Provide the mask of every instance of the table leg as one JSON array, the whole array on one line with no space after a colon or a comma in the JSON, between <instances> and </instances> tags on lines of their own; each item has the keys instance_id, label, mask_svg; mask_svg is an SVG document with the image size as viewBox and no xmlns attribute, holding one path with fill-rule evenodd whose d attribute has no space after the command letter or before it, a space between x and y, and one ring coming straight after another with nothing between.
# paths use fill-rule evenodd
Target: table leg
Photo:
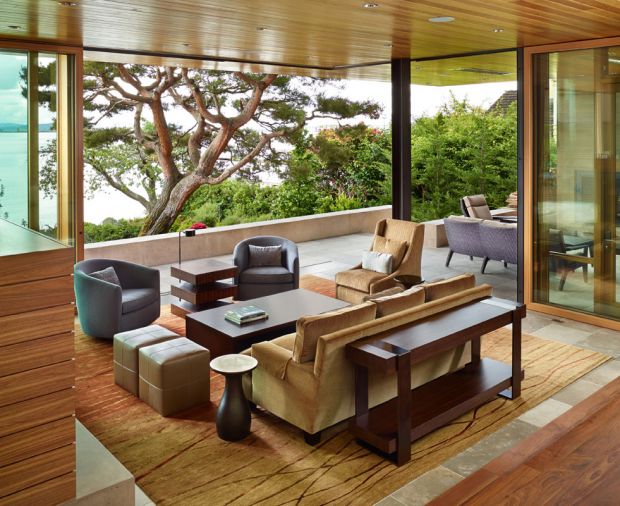
<instances>
[{"instance_id":1,"label":"table leg","mask_svg":"<svg viewBox=\"0 0 620 506\"><path fill-rule=\"evenodd\" d=\"M248 401L245 397L242 386L242 374L227 374L225 389L218 408L216 416L216 425L218 436L222 439L229 441L237 441L243 439L250 433L251 419L251 414Z\"/></svg>"},{"instance_id":2,"label":"table leg","mask_svg":"<svg viewBox=\"0 0 620 506\"><path fill-rule=\"evenodd\" d=\"M474 366L480 363L481 353L481 336L478 337L471 340L471 361Z\"/></svg>"},{"instance_id":3,"label":"table leg","mask_svg":"<svg viewBox=\"0 0 620 506\"><path fill-rule=\"evenodd\" d=\"M411 364L410 353L397 356L397 420L398 424L397 435L397 450L396 461L399 466L404 464L410 460L411 456Z\"/></svg>"},{"instance_id":4,"label":"table leg","mask_svg":"<svg viewBox=\"0 0 620 506\"><path fill-rule=\"evenodd\" d=\"M522 338L521 331L521 317L513 314L512 329L512 387L499 393L500 396L509 399L515 399L521 395L522 372L521 367L521 342Z\"/></svg>"},{"instance_id":5,"label":"table leg","mask_svg":"<svg viewBox=\"0 0 620 506\"><path fill-rule=\"evenodd\" d=\"M354 364L355 384L355 413L356 417L367 415L369 406L368 403L368 369L365 367L358 364Z\"/></svg>"}]
</instances>

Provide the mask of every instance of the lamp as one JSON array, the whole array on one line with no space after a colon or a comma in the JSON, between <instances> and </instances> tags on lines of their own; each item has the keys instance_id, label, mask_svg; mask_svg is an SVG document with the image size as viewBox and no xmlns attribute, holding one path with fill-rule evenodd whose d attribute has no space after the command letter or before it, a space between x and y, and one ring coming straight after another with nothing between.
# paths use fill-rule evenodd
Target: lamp
<instances>
[{"instance_id":1,"label":"lamp","mask_svg":"<svg viewBox=\"0 0 620 506\"><path fill-rule=\"evenodd\" d=\"M181 250L181 236L182 234L186 236L187 237L193 237L197 234L195 229L188 229L180 231L179 230L178 239L178 263L180 266L182 257Z\"/></svg>"}]
</instances>

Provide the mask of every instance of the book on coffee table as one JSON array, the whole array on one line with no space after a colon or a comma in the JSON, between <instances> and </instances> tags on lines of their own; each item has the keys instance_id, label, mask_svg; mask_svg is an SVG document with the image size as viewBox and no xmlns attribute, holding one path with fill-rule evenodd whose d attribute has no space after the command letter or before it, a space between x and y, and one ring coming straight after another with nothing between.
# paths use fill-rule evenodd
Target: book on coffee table
<instances>
[{"instance_id":1,"label":"book on coffee table","mask_svg":"<svg viewBox=\"0 0 620 506\"><path fill-rule=\"evenodd\" d=\"M224 316L226 320L227 320L240 325L241 324L264 319L268 318L268 314L263 310L255 306L249 305L251 306L246 306L232 310L227 311Z\"/></svg>"}]
</instances>

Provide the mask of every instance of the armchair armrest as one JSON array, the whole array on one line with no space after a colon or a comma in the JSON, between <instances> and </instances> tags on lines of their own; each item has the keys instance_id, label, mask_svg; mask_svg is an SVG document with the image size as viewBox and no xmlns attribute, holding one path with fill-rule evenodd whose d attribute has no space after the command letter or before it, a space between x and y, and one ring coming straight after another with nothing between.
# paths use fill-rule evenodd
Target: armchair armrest
<instances>
[{"instance_id":1,"label":"armchair armrest","mask_svg":"<svg viewBox=\"0 0 620 506\"><path fill-rule=\"evenodd\" d=\"M369 293L374 294L395 287L402 287L404 286L393 278L397 277L399 274L398 270L387 276L371 284Z\"/></svg>"},{"instance_id":2,"label":"armchair armrest","mask_svg":"<svg viewBox=\"0 0 620 506\"><path fill-rule=\"evenodd\" d=\"M251 348L251 354L259 363L260 367L273 376L279 379L284 379L286 376L286 371L288 364L292 359L292 352L271 342L265 342L253 344Z\"/></svg>"},{"instance_id":3,"label":"armchair armrest","mask_svg":"<svg viewBox=\"0 0 620 506\"><path fill-rule=\"evenodd\" d=\"M290 242L290 243L285 244L286 252L286 263L285 267L294 275L294 287L297 288L299 287L299 261L298 248L294 243Z\"/></svg>"},{"instance_id":4,"label":"armchair armrest","mask_svg":"<svg viewBox=\"0 0 620 506\"><path fill-rule=\"evenodd\" d=\"M247 246L247 241L242 241L236 245L233 252L233 262L237 269L237 275L235 278L235 282L238 282L238 278L240 273L248 268L249 262L249 249Z\"/></svg>"},{"instance_id":5,"label":"armchair armrest","mask_svg":"<svg viewBox=\"0 0 620 506\"><path fill-rule=\"evenodd\" d=\"M139 264L128 263L127 266L123 265L122 272L123 279L121 280L122 285L127 288L153 288L160 294L160 274L159 270Z\"/></svg>"}]
</instances>

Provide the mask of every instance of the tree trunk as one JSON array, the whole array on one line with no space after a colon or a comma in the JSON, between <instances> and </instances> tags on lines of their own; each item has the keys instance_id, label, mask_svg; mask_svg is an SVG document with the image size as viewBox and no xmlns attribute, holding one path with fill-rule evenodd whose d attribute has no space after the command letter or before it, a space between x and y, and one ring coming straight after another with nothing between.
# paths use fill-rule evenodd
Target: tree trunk
<instances>
[{"instance_id":1,"label":"tree trunk","mask_svg":"<svg viewBox=\"0 0 620 506\"><path fill-rule=\"evenodd\" d=\"M169 232L172 226L189 198L202 184L201 178L193 173L181 179L175 184L167 184L154 207L148 214L139 235L155 235Z\"/></svg>"}]
</instances>

